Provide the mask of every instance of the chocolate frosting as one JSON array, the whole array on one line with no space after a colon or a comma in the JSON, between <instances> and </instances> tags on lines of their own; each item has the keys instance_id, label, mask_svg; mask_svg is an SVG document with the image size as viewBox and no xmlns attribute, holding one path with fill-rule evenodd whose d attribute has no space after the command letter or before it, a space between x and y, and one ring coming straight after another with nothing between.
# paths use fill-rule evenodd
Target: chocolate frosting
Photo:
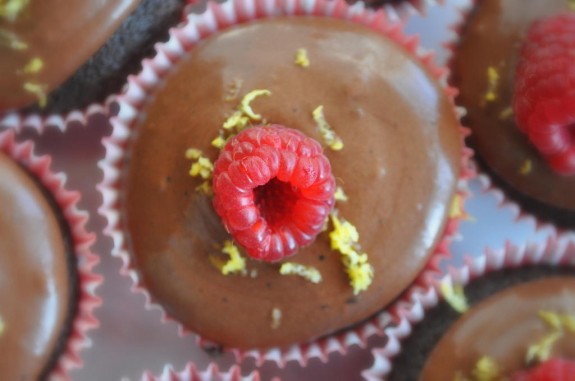
<instances>
[{"instance_id":1,"label":"chocolate frosting","mask_svg":"<svg viewBox=\"0 0 575 381\"><path fill-rule=\"evenodd\" d=\"M456 50L453 68L453 84L461 90L458 101L468 112L465 122L472 130L471 140L479 156L493 172L512 187L528 196L544 203L575 212L575 197L571 197L575 189L575 176L562 176L556 173L549 167L529 141L527 136L522 133L515 124L513 116L502 117L501 113L511 106L515 68L517 64L519 49L526 32L533 21L540 18L550 16L569 9L568 0L483 0L478 2L464 28L459 45ZM488 80L487 71L490 66L495 68L499 75L496 100L492 102L485 102L485 95L488 89ZM528 174L522 174L520 170L527 160L531 161L532 169Z\"/></svg>"},{"instance_id":2,"label":"chocolate frosting","mask_svg":"<svg viewBox=\"0 0 575 381\"><path fill-rule=\"evenodd\" d=\"M398 44L366 28L346 21L308 17L263 20L229 29L200 42L166 79L146 109L143 123L136 128L128 159L123 196L131 254L143 283L169 314L193 331L227 346L244 348L282 346L315 338L365 319L392 301L415 279L441 236L460 170L462 148L458 122L452 105L435 79ZM287 260L317 267L324 279L317 285L295 276L280 276L279 265L249 261L248 268L255 276L223 275L208 260L229 237L211 206L211 199L194 191L200 182L188 176L190 162L183 157L187 147L199 148L215 161L218 151L210 145L225 119L232 113L243 95L254 89L269 89L272 96L257 98L251 105L270 122L298 129L321 142L311 111L323 104L326 119L345 143L342 151L325 149L335 177L350 199L337 205L341 216L357 226L361 244L375 270L374 282L368 290L354 297L338 253L330 250L327 234L320 234L314 243ZM311 63L307 69L293 64L297 49L306 48ZM231 83L242 80L239 99L224 101ZM272 309L281 310L280 327L272 327Z\"/></svg>"},{"instance_id":3,"label":"chocolate frosting","mask_svg":"<svg viewBox=\"0 0 575 381\"><path fill-rule=\"evenodd\" d=\"M525 359L528 347L551 332L549 326L538 317L538 312L543 310L566 314L575 315L575 277L550 277L514 286L500 292L476 305L462 316L445 334L431 353L420 377L420 381L454 380L457 372L470 375L477 362L482 356L488 356L494 359L499 366L502 374L509 375L515 371L525 368ZM550 356L575 359L575 334L566 332L553 346Z\"/></svg>"},{"instance_id":4,"label":"chocolate frosting","mask_svg":"<svg viewBox=\"0 0 575 381\"><path fill-rule=\"evenodd\" d=\"M16 50L4 45L0 44L0 95L0 110L20 107L37 101L39 97L23 89L24 83L35 83L46 87L46 94L63 82L94 54L112 34L122 21L137 4L138 0L86 0L80 1L58 0L32 1L14 22L0 18L0 28L16 35L18 39L28 45L27 50ZM25 67L31 59L38 57L44 62L43 68L37 73L22 73Z\"/></svg>"},{"instance_id":5,"label":"chocolate frosting","mask_svg":"<svg viewBox=\"0 0 575 381\"><path fill-rule=\"evenodd\" d=\"M59 340L65 331L66 322L70 309L70 302L69 268L66 243L63 239L62 231L50 205L40 189L28 175L7 157L0 153L0 202L2 209L0 217L0 318L5 326L0 337L0 380L38 381L46 371L58 348Z\"/></svg>"}]
</instances>

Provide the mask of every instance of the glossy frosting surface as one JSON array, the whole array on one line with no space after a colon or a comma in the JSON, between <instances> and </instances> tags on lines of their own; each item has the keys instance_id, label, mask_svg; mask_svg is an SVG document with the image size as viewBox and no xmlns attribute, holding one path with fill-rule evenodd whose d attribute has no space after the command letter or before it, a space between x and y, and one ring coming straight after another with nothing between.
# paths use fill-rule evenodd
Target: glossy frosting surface
<instances>
[{"instance_id":1,"label":"glossy frosting surface","mask_svg":"<svg viewBox=\"0 0 575 381\"><path fill-rule=\"evenodd\" d=\"M557 276L529 282L510 287L494 295L475 305L459 319L443 336L429 357L420 377L420 381L454 380L458 371L467 375L471 373L478 359L484 356L491 356L500 367L502 374L510 374L525 367L525 358L528 347L551 332L548 326L538 316L538 312L543 310L575 315L575 278ZM552 346L551 356L575 359L575 333L566 333Z\"/></svg>"},{"instance_id":2,"label":"glossy frosting surface","mask_svg":"<svg viewBox=\"0 0 575 381\"><path fill-rule=\"evenodd\" d=\"M167 79L145 111L144 121L136 130L125 177L125 208L132 254L144 285L172 316L203 336L233 347L266 347L301 342L342 328L366 318L393 300L418 274L441 235L460 169L461 138L453 108L436 82L395 43L363 27L343 21L302 17L263 21L233 28L214 36L199 44ZM323 104L326 119L344 142L344 149L336 152L326 148L325 152L331 162L334 175L349 197L349 201L339 204L340 215L357 226L362 247L369 255L375 270L374 282L368 290L354 297L338 253L330 251L327 234L320 234L314 243L288 260L314 266L322 272L323 282L314 285L299 277L278 275L279 264L248 262L248 270L257 270L257 276L223 275L207 260L228 237L211 205L211 199L193 190L201 182L188 176L190 162L183 157L187 147L199 148L215 161L218 151L209 145L224 121L234 110L242 96L252 89L269 89L273 95L256 99L251 106L268 121L299 129L321 142L321 137L312 118L312 110ZM311 64L305 69L293 63L298 48L306 48ZM242 80L239 99L224 101L233 80ZM272 328L271 312L275 307L282 311L280 327Z\"/></svg>"},{"instance_id":3,"label":"glossy frosting surface","mask_svg":"<svg viewBox=\"0 0 575 381\"><path fill-rule=\"evenodd\" d=\"M483 0L478 2L464 26L460 44L456 49L453 70L453 84L461 90L457 101L469 111L464 123L473 130L471 138L479 156L486 162L487 166L518 191L547 204L575 211L575 198L571 196L575 190L575 176L561 176L552 171L530 143L527 137L516 127L513 116L502 117L501 113L512 105L514 74L522 39L531 23L538 18L550 16L569 9L569 0ZM487 71L490 66L496 69L499 74L499 79L496 91L497 99L493 102L485 102L485 95L488 89L488 78ZM520 170L527 160L531 161L532 169L528 174L522 174Z\"/></svg>"},{"instance_id":4,"label":"glossy frosting surface","mask_svg":"<svg viewBox=\"0 0 575 381\"><path fill-rule=\"evenodd\" d=\"M23 90L24 83L33 83L44 86L47 93L62 83L96 52L112 34L122 21L137 4L139 0L31 0L29 4L14 22L0 18L0 29L16 35L18 39L29 46L24 50L15 50L4 43L0 43L0 96L0 110L19 107L35 102L38 98L33 93ZM24 68L34 58L40 58L44 64L42 69L37 73L23 73Z\"/></svg>"},{"instance_id":5,"label":"glossy frosting surface","mask_svg":"<svg viewBox=\"0 0 575 381\"><path fill-rule=\"evenodd\" d=\"M69 311L70 294L66 245L63 240L60 227L51 207L38 187L26 173L0 152L0 203L2 207L0 215L0 315L4 328L0 336L0 380L37 381L51 360L63 331Z\"/></svg>"}]
</instances>

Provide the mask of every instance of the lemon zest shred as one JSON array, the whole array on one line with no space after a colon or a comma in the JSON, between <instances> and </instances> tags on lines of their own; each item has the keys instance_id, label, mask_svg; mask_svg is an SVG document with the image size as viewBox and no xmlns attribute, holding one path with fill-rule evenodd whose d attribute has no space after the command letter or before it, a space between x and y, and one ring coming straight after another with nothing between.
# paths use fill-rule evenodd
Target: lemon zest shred
<instances>
[{"instance_id":1,"label":"lemon zest shred","mask_svg":"<svg viewBox=\"0 0 575 381\"><path fill-rule=\"evenodd\" d=\"M0 17L12 22L17 20L22 11L28 6L30 0L0 0Z\"/></svg>"},{"instance_id":2,"label":"lemon zest shred","mask_svg":"<svg viewBox=\"0 0 575 381\"><path fill-rule=\"evenodd\" d=\"M532 161L528 159L527 158L519 169L519 173L523 175L528 175L532 170Z\"/></svg>"},{"instance_id":3,"label":"lemon zest shred","mask_svg":"<svg viewBox=\"0 0 575 381\"><path fill-rule=\"evenodd\" d=\"M564 329L573 334L575 334L575 316L573 315L563 314L565 315L561 315L561 318Z\"/></svg>"},{"instance_id":4,"label":"lemon zest shred","mask_svg":"<svg viewBox=\"0 0 575 381\"><path fill-rule=\"evenodd\" d=\"M253 121L259 121L263 118L260 114L256 114L253 110L251 106L251 102L256 98L262 96L267 96L272 95L270 91L266 89L257 89L249 92L244 96L240 104L240 111Z\"/></svg>"},{"instance_id":5,"label":"lemon zest shred","mask_svg":"<svg viewBox=\"0 0 575 381\"><path fill-rule=\"evenodd\" d=\"M222 126L224 130L230 130L235 129L239 131L245 127L250 121L249 117L245 116L242 111L237 110L232 115L225 120Z\"/></svg>"},{"instance_id":6,"label":"lemon zest shred","mask_svg":"<svg viewBox=\"0 0 575 381\"><path fill-rule=\"evenodd\" d=\"M192 177L200 177L204 179L209 179L213 172L214 167L213 164L209 158L202 156L196 162L192 164L189 173Z\"/></svg>"},{"instance_id":7,"label":"lemon zest shred","mask_svg":"<svg viewBox=\"0 0 575 381\"><path fill-rule=\"evenodd\" d=\"M16 34L7 30L0 28L0 46L4 46L12 49L18 51L22 51L28 49L28 44L20 39Z\"/></svg>"},{"instance_id":8,"label":"lemon zest shred","mask_svg":"<svg viewBox=\"0 0 575 381\"><path fill-rule=\"evenodd\" d=\"M562 322L561 315L553 311L541 310L542 311L538 311L538 317L551 328L557 330L561 330L562 328Z\"/></svg>"},{"instance_id":9,"label":"lemon zest shred","mask_svg":"<svg viewBox=\"0 0 575 381\"><path fill-rule=\"evenodd\" d=\"M219 259L211 256L210 260L214 266L218 268L223 275L234 274L236 273L245 274L247 273L245 259L241 255L238 248L234 245L232 241L226 240L222 249L221 250L222 253L227 254L229 258L225 262Z\"/></svg>"},{"instance_id":10,"label":"lemon zest shred","mask_svg":"<svg viewBox=\"0 0 575 381\"><path fill-rule=\"evenodd\" d=\"M213 189L210 181L206 180L207 181L204 181L194 189L200 193L208 196L212 196L213 194Z\"/></svg>"},{"instance_id":11,"label":"lemon zest shred","mask_svg":"<svg viewBox=\"0 0 575 381\"><path fill-rule=\"evenodd\" d=\"M348 201L348 197L345 193L342 187L338 186L335 191L334 193L334 197L336 201L340 201L344 202Z\"/></svg>"},{"instance_id":12,"label":"lemon zest shred","mask_svg":"<svg viewBox=\"0 0 575 381\"><path fill-rule=\"evenodd\" d=\"M373 280L374 272L373 266L368 261L368 256L366 253L358 254L359 244L359 233L354 225L342 218L340 219L334 211L330 215L333 227L329 234L331 250L339 251L342 255L342 261L344 265L355 296L365 290L370 286Z\"/></svg>"},{"instance_id":13,"label":"lemon zest shred","mask_svg":"<svg viewBox=\"0 0 575 381\"><path fill-rule=\"evenodd\" d=\"M40 58L36 57L30 60L25 66L23 70L24 73L30 74L34 74L39 72L43 69L44 65L44 61Z\"/></svg>"},{"instance_id":14,"label":"lemon zest shred","mask_svg":"<svg viewBox=\"0 0 575 381\"><path fill-rule=\"evenodd\" d=\"M497 92L497 88L499 83L499 74L496 68L490 65L487 69L488 88L483 99L487 102L492 102L496 100L498 96Z\"/></svg>"},{"instance_id":15,"label":"lemon zest shred","mask_svg":"<svg viewBox=\"0 0 575 381\"><path fill-rule=\"evenodd\" d=\"M499 367L493 358L486 356L482 356L477 362L472 372L475 381L496 381L500 375L500 371Z\"/></svg>"},{"instance_id":16,"label":"lemon zest shred","mask_svg":"<svg viewBox=\"0 0 575 381\"><path fill-rule=\"evenodd\" d=\"M214 166L210 159L204 156L201 150L194 148L188 148L185 153L186 158L194 161L191 166L189 171L189 175L193 177L200 177L206 180L211 178L214 168Z\"/></svg>"},{"instance_id":17,"label":"lemon zest shred","mask_svg":"<svg viewBox=\"0 0 575 381\"><path fill-rule=\"evenodd\" d=\"M312 115L315 122L321 134L325 144L335 151L341 150L344 146L343 141L338 137L329 124L326 119L323 110L323 105L320 105L313 110Z\"/></svg>"},{"instance_id":18,"label":"lemon zest shred","mask_svg":"<svg viewBox=\"0 0 575 381\"><path fill-rule=\"evenodd\" d=\"M449 282L445 281L440 284L441 292L446 301L453 309L459 313L463 313L467 311L469 307L462 285L453 285Z\"/></svg>"},{"instance_id":19,"label":"lemon zest shred","mask_svg":"<svg viewBox=\"0 0 575 381\"><path fill-rule=\"evenodd\" d=\"M280 274L285 275L296 275L300 276L314 284L321 283L322 279L321 273L314 267L296 263L290 262L286 262L281 265L280 270Z\"/></svg>"},{"instance_id":20,"label":"lemon zest shred","mask_svg":"<svg viewBox=\"0 0 575 381\"><path fill-rule=\"evenodd\" d=\"M218 149L222 149L225 145L227 141L225 137L220 133L216 138L212 140L211 145L216 148Z\"/></svg>"},{"instance_id":21,"label":"lemon zest shred","mask_svg":"<svg viewBox=\"0 0 575 381\"><path fill-rule=\"evenodd\" d=\"M514 113L512 108L508 106L500 112L499 117L500 120L505 120L511 117Z\"/></svg>"},{"instance_id":22,"label":"lemon zest shred","mask_svg":"<svg viewBox=\"0 0 575 381\"><path fill-rule=\"evenodd\" d=\"M548 334L534 344L530 345L527 351L526 357L526 361L528 364L534 361L540 362L544 362L550 358L552 348L555 342L560 339L563 335L562 331L556 330Z\"/></svg>"},{"instance_id":23,"label":"lemon zest shred","mask_svg":"<svg viewBox=\"0 0 575 381\"><path fill-rule=\"evenodd\" d=\"M304 68L305 68L309 67L310 63L309 56L308 58L307 50L304 48L298 48L296 52L295 59L294 63Z\"/></svg>"},{"instance_id":24,"label":"lemon zest shred","mask_svg":"<svg viewBox=\"0 0 575 381\"><path fill-rule=\"evenodd\" d=\"M45 85L33 82L25 82L23 85L23 89L28 92L34 94L37 98L38 105L42 108L46 107L47 101L47 86Z\"/></svg>"}]
</instances>

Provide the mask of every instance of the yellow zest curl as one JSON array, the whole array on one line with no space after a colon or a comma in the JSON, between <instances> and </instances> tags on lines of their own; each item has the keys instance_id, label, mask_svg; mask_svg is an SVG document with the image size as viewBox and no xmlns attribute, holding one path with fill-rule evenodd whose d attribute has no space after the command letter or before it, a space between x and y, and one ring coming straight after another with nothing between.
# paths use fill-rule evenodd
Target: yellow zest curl
<instances>
[{"instance_id":1,"label":"yellow zest curl","mask_svg":"<svg viewBox=\"0 0 575 381\"><path fill-rule=\"evenodd\" d=\"M453 309L459 313L465 313L469 308L469 306L465 296L463 288L461 285L457 285L453 286L450 282L444 281L446 282L442 282L440 286L441 292L446 301Z\"/></svg>"},{"instance_id":2,"label":"yellow zest curl","mask_svg":"<svg viewBox=\"0 0 575 381\"><path fill-rule=\"evenodd\" d=\"M32 82L26 82L23 86L24 90L35 95L37 97L38 105L42 108L46 106L47 102L47 86L45 85L40 84Z\"/></svg>"},{"instance_id":3,"label":"yellow zest curl","mask_svg":"<svg viewBox=\"0 0 575 381\"><path fill-rule=\"evenodd\" d=\"M260 114L256 114L251 107L251 102L256 98L260 96L267 96L271 95L271 91L264 89L256 89L258 90L253 90L246 94L243 98L240 105L240 109L246 116L255 121L258 121L262 119L262 117Z\"/></svg>"},{"instance_id":4,"label":"yellow zest curl","mask_svg":"<svg viewBox=\"0 0 575 381\"><path fill-rule=\"evenodd\" d=\"M359 254L359 234L355 226L344 219L337 218L337 214L333 213L330 215L333 226L333 230L329 234L331 249L339 251L342 255L342 261L346 269L352 287L355 295L367 289L372 284L374 273L374 269L368 262L368 255L365 253Z\"/></svg>"},{"instance_id":5,"label":"yellow zest curl","mask_svg":"<svg viewBox=\"0 0 575 381\"><path fill-rule=\"evenodd\" d=\"M449 213L449 217L453 219L458 219L471 220L473 219L470 215L465 212L464 205L464 197L461 195L456 193L451 203Z\"/></svg>"},{"instance_id":6,"label":"yellow zest curl","mask_svg":"<svg viewBox=\"0 0 575 381\"><path fill-rule=\"evenodd\" d=\"M227 261L223 262L213 257L210 257L211 263L215 266L220 270L223 275L233 274L238 273L245 274L247 273L245 259L241 255L238 248L234 245L232 241L227 240L224 242L224 246L221 250L222 253L226 254L230 257Z\"/></svg>"},{"instance_id":7,"label":"yellow zest curl","mask_svg":"<svg viewBox=\"0 0 575 381\"><path fill-rule=\"evenodd\" d=\"M305 68L309 67L310 63L309 58L307 54L307 50L304 48L299 48L296 53L295 60L295 64Z\"/></svg>"},{"instance_id":8,"label":"yellow zest curl","mask_svg":"<svg viewBox=\"0 0 575 381\"><path fill-rule=\"evenodd\" d=\"M16 20L20 14L29 4L30 0L0 0L0 17L12 22Z\"/></svg>"},{"instance_id":9,"label":"yellow zest curl","mask_svg":"<svg viewBox=\"0 0 575 381\"><path fill-rule=\"evenodd\" d=\"M519 173L523 175L528 175L532 170L532 161L528 159L522 164L522 165L519 170Z\"/></svg>"},{"instance_id":10,"label":"yellow zest curl","mask_svg":"<svg viewBox=\"0 0 575 381\"><path fill-rule=\"evenodd\" d=\"M475 381L494 381L498 380L500 373L499 368L497 364L492 358L486 356L482 356L476 364L474 369L472 373Z\"/></svg>"},{"instance_id":11,"label":"yellow zest curl","mask_svg":"<svg viewBox=\"0 0 575 381\"><path fill-rule=\"evenodd\" d=\"M496 68L490 65L487 69L488 88L484 98L486 102L492 102L496 100L498 96L497 93L497 89L499 81L499 74Z\"/></svg>"},{"instance_id":12,"label":"yellow zest curl","mask_svg":"<svg viewBox=\"0 0 575 381\"><path fill-rule=\"evenodd\" d=\"M560 339L564 334L560 331L555 331L547 335L537 342L529 347L526 356L526 361L528 364L534 361L540 362L544 362L550 358L552 348L555 342Z\"/></svg>"},{"instance_id":13,"label":"yellow zest curl","mask_svg":"<svg viewBox=\"0 0 575 381\"><path fill-rule=\"evenodd\" d=\"M286 262L281 265L280 270L280 274L285 275L296 275L300 276L309 281L316 284L322 281L322 277L320 272L314 267L290 262Z\"/></svg>"},{"instance_id":14,"label":"yellow zest curl","mask_svg":"<svg viewBox=\"0 0 575 381\"><path fill-rule=\"evenodd\" d=\"M219 136L212 140L211 145L216 148L218 149L222 149L225 145L227 141L221 133Z\"/></svg>"},{"instance_id":15,"label":"yellow zest curl","mask_svg":"<svg viewBox=\"0 0 575 381\"><path fill-rule=\"evenodd\" d=\"M18 37L15 33L2 29L0 29L0 47L4 46L12 49L18 51L20 51L28 49L28 45Z\"/></svg>"},{"instance_id":16,"label":"yellow zest curl","mask_svg":"<svg viewBox=\"0 0 575 381\"><path fill-rule=\"evenodd\" d=\"M191 149L186 150L186 158L195 161L191 166L189 173L191 177L200 177L204 179L210 179L212 175L214 167L210 159L204 156L200 150L193 148L189 148Z\"/></svg>"},{"instance_id":17,"label":"yellow zest curl","mask_svg":"<svg viewBox=\"0 0 575 381\"><path fill-rule=\"evenodd\" d=\"M344 202L348 201L348 198L343 189L344 188L337 186L334 195L335 200L338 201Z\"/></svg>"},{"instance_id":18,"label":"yellow zest curl","mask_svg":"<svg viewBox=\"0 0 575 381\"><path fill-rule=\"evenodd\" d=\"M326 145L330 147L333 150L338 151L342 149L344 145L342 141L335 133L325 118L323 110L323 105L320 105L313 110L312 115L315 122L319 130Z\"/></svg>"},{"instance_id":19,"label":"yellow zest curl","mask_svg":"<svg viewBox=\"0 0 575 381\"><path fill-rule=\"evenodd\" d=\"M23 70L24 73L29 74L34 74L39 72L43 69L44 65L44 61L37 57L32 59L26 64L26 65Z\"/></svg>"},{"instance_id":20,"label":"yellow zest curl","mask_svg":"<svg viewBox=\"0 0 575 381\"><path fill-rule=\"evenodd\" d=\"M226 119L222 126L225 130L230 130L235 129L239 131L240 131L249 123L249 119L247 116L243 115L242 111L235 111L231 116Z\"/></svg>"}]
</instances>

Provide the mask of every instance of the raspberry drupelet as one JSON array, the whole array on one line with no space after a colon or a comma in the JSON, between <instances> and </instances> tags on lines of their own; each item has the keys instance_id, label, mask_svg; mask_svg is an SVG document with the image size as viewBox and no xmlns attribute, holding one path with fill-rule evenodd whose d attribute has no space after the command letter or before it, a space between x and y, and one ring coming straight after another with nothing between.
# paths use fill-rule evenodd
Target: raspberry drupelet
<instances>
[{"instance_id":1,"label":"raspberry drupelet","mask_svg":"<svg viewBox=\"0 0 575 381\"><path fill-rule=\"evenodd\" d=\"M295 130L275 124L267 126L259 126L246 129L230 139L221 152L215 164L213 176L214 206L226 229L251 257L267 261L275 261L294 254L298 248L310 244L322 230L334 205L335 182L328 159L323 155L321 145L314 140Z\"/></svg>"}]
</instances>

